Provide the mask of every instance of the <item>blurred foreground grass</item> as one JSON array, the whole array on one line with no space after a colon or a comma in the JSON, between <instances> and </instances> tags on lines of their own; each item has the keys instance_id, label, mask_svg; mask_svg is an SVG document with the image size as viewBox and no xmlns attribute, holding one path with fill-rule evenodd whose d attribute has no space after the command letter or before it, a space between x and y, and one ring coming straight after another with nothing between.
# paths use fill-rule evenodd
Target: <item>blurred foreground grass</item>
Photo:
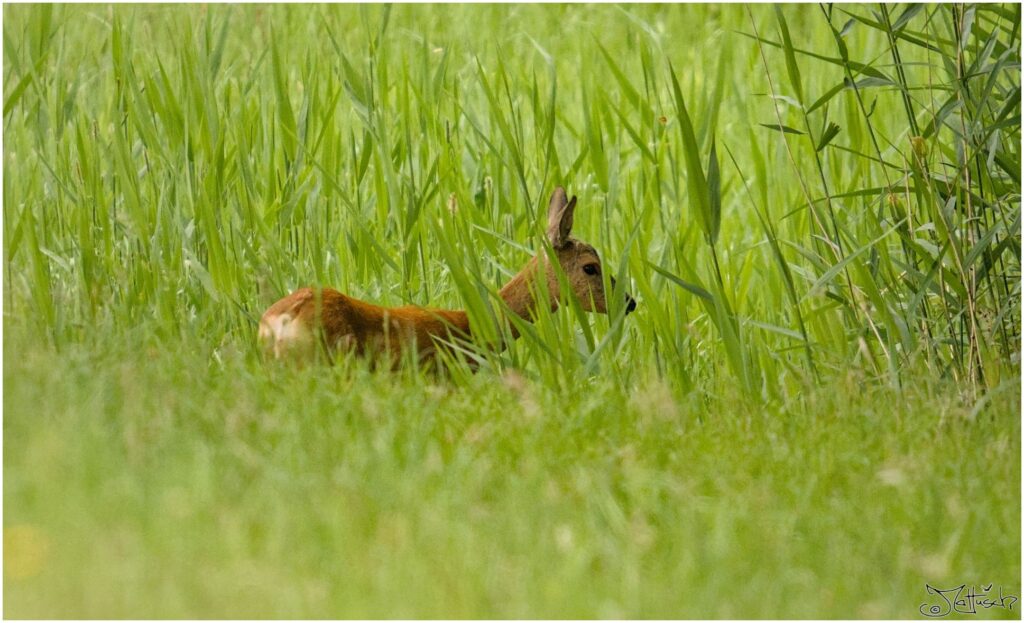
<instances>
[{"instance_id":1,"label":"blurred foreground grass","mask_svg":"<svg viewBox=\"0 0 1024 623\"><path fill-rule=\"evenodd\" d=\"M251 359L232 354L213 366L208 347L194 344L71 348L59 355L35 348L22 334L6 331L4 393L5 533L29 530L28 554L5 541L5 615L9 617L895 617L913 617L928 598L924 587L992 582L1011 592L1019 578L1020 468L1019 400L1011 391L992 396L990 408L977 417L940 383L904 392L866 387L856 374L786 404L760 406L737 397L680 396L653 377L625 390L596 378L562 393L521 378L477 376L465 388L343 367L303 373L266 369ZM29 558L24 575L11 555Z\"/></svg>"}]
</instances>

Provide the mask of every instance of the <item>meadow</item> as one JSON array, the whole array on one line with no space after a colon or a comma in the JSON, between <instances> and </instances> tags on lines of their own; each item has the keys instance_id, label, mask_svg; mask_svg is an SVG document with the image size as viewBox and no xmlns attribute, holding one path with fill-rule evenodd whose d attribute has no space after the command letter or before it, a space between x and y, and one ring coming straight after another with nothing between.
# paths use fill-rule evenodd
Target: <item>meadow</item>
<instances>
[{"instance_id":1,"label":"meadow","mask_svg":"<svg viewBox=\"0 0 1024 623\"><path fill-rule=\"evenodd\" d=\"M939 601L926 587L984 586L1021 596L1020 262L1020 5L4 5L3 432L4 616L9 618L680 617L912 618ZM301 285L325 285L374 303L468 309L476 333L501 337L499 286L542 247L548 197L557 184L579 197L574 234L598 248L606 271L640 303L635 313L584 314L576 303L537 318L507 350L471 349L438 372L410 365L390 372L355 359L300 368L264 361L256 342L256 322L267 305ZM1020 604L976 616L1019 618Z\"/></svg>"}]
</instances>

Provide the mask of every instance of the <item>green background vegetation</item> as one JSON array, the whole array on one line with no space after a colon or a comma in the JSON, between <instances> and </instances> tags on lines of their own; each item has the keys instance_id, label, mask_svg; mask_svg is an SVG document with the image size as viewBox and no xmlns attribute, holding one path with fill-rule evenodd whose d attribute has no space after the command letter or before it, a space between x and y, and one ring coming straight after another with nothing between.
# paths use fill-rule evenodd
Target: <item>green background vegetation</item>
<instances>
[{"instance_id":1,"label":"green background vegetation","mask_svg":"<svg viewBox=\"0 0 1024 623\"><path fill-rule=\"evenodd\" d=\"M507 617L913 617L928 599L924 585L993 584L1020 595L1020 6L727 6L4 6L4 615L10 617L209 617L484 616ZM543 317L505 353L482 352L480 373L454 361L446 373L375 371L359 360L297 370L261 362L253 335L263 308L298 285L324 284L373 302L467 308L482 332L501 308L495 291L540 247L548 196L556 184L579 196L574 233L601 251L605 268L641 302L635 315L584 316L575 305Z\"/></svg>"}]
</instances>

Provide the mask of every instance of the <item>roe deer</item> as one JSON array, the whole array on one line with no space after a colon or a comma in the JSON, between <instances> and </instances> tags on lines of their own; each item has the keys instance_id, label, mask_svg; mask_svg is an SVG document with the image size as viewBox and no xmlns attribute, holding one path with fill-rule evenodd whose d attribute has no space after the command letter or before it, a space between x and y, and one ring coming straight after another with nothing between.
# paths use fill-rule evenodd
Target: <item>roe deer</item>
<instances>
[{"instance_id":1,"label":"roe deer","mask_svg":"<svg viewBox=\"0 0 1024 623\"><path fill-rule=\"evenodd\" d=\"M318 339L328 351L353 351L360 355L389 355L396 366L403 350L414 349L421 361L434 357L439 344L435 340L471 339L469 320L466 311L433 309L414 306L385 308L355 299L329 288L320 290L304 287L277 301L263 315L259 324L259 338L266 349L276 358L309 356L316 349ZM563 188L557 187L550 199L546 234L570 288L586 311L608 313L600 259L595 249L588 244L570 237L577 197L568 200ZM537 279L542 270L546 278L550 311L555 311L562 296L559 290L559 279L546 253L542 251L535 256L499 292L511 312L529 321L538 313ZM635 309L637 303L626 293L627 314ZM511 333L514 338L519 335L512 326ZM610 279L611 286L615 288L615 279Z\"/></svg>"}]
</instances>

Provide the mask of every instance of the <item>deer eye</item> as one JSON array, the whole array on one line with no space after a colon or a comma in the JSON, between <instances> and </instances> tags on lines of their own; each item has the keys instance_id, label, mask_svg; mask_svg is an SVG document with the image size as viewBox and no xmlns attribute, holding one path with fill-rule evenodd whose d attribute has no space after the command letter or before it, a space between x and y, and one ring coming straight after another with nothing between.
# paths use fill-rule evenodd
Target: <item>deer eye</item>
<instances>
[{"instance_id":1,"label":"deer eye","mask_svg":"<svg viewBox=\"0 0 1024 623\"><path fill-rule=\"evenodd\" d=\"M588 264L583 267L584 273L588 275L594 275L598 274L599 270L597 264Z\"/></svg>"}]
</instances>

